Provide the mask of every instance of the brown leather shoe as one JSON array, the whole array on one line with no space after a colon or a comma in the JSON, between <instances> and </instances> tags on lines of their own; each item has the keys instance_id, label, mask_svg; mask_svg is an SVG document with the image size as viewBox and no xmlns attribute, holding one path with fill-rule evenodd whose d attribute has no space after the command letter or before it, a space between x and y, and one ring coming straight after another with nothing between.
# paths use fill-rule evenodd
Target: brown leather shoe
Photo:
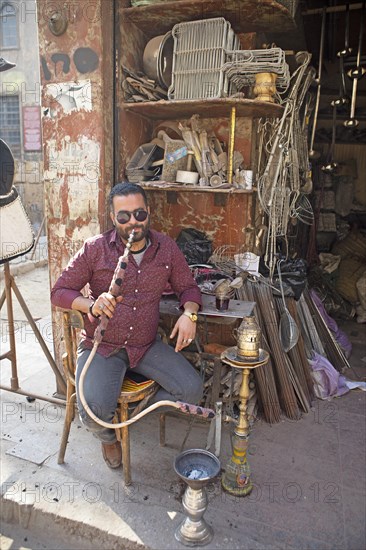
<instances>
[{"instance_id":1,"label":"brown leather shoe","mask_svg":"<svg viewBox=\"0 0 366 550\"><path fill-rule=\"evenodd\" d=\"M122 461L122 455L121 442L117 441L111 444L102 443L102 451L103 457L107 465L111 468L117 468L121 465Z\"/></svg>"}]
</instances>

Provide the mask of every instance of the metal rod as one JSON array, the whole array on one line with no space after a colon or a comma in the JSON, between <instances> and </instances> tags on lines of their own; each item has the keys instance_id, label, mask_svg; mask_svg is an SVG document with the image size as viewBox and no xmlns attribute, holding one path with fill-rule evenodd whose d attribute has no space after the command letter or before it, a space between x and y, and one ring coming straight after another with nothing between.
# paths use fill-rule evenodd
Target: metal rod
<instances>
[{"instance_id":1,"label":"metal rod","mask_svg":"<svg viewBox=\"0 0 366 550\"><path fill-rule=\"evenodd\" d=\"M301 13L302 16L305 16L318 14L322 13L325 8L326 13L334 13L346 11L347 9L348 4L344 4L344 5L335 6L331 6L324 8L319 8L309 9L302 12ZM362 9L362 3L354 3L356 4L351 4L349 5L349 9L353 11Z\"/></svg>"},{"instance_id":2,"label":"metal rod","mask_svg":"<svg viewBox=\"0 0 366 550\"><path fill-rule=\"evenodd\" d=\"M362 44L363 40L364 24L365 2L366 1L363 1L362 6L361 19L360 24L360 28L359 39L357 56L356 67L358 70L360 67L361 62Z\"/></svg>"},{"instance_id":3,"label":"metal rod","mask_svg":"<svg viewBox=\"0 0 366 550\"><path fill-rule=\"evenodd\" d=\"M42 231L45 224L45 221L46 217L44 216L41 224L39 229L35 240L33 250L30 259L33 260L41 234Z\"/></svg>"},{"instance_id":4,"label":"metal rod","mask_svg":"<svg viewBox=\"0 0 366 550\"><path fill-rule=\"evenodd\" d=\"M322 18L321 33L320 42L319 65L318 75L317 82L318 83L313 123L310 144L310 148L309 157L314 156L314 144L318 113L319 109L321 89L321 80L322 66L324 43L325 30L326 14L326 8L323 8Z\"/></svg>"},{"instance_id":5,"label":"metal rod","mask_svg":"<svg viewBox=\"0 0 366 550\"><path fill-rule=\"evenodd\" d=\"M15 282L13 277L9 274L11 283L11 287L16 295L17 299L25 314L46 357L56 377L59 386L58 390L61 392L66 394L66 384L47 346L22 296Z\"/></svg>"},{"instance_id":6,"label":"metal rod","mask_svg":"<svg viewBox=\"0 0 366 550\"><path fill-rule=\"evenodd\" d=\"M363 1L362 6L361 18L360 23L360 29L358 47L356 66L355 70L350 72L353 79L352 94L351 100L350 117L344 124L347 127L355 127L360 123L355 118L356 104L358 81L358 79L361 78L363 73L361 65L361 57L363 37L364 25L365 1Z\"/></svg>"},{"instance_id":7,"label":"metal rod","mask_svg":"<svg viewBox=\"0 0 366 550\"><path fill-rule=\"evenodd\" d=\"M8 391L29 397L45 401L59 405L66 406L66 402L65 400L49 397L44 396L30 392L28 392L19 388L16 390L10 387L2 385L0 385L0 389L3 390Z\"/></svg>"},{"instance_id":8,"label":"metal rod","mask_svg":"<svg viewBox=\"0 0 366 550\"><path fill-rule=\"evenodd\" d=\"M236 108L234 105L231 110L231 124L230 129L229 146L228 179L228 183L232 185L233 173L233 160L235 141L235 135L236 113Z\"/></svg>"},{"instance_id":9,"label":"metal rod","mask_svg":"<svg viewBox=\"0 0 366 550\"><path fill-rule=\"evenodd\" d=\"M19 384L17 372L16 347L15 340L14 318L13 314L12 297L11 291L12 285L12 277L10 273L9 262L5 262L4 265L5 289L5 295L7 306L7 313L9 332L9 336L10 350L7 357L11 362L11 387L13 391L17 391L19 388Z\"/></svg>"}]
</instances>

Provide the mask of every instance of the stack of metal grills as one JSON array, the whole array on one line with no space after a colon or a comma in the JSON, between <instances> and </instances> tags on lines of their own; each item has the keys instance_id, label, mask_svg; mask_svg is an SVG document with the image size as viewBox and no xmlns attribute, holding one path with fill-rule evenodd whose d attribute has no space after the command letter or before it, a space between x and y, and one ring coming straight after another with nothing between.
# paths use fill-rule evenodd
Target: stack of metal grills
<instances>
[{"instance_id":1,"label":"stack of metal grills","mask_svg":"<svg viewBox=\"0 0 366 550\"><path fill-rule=\"evenodd\" d=\"M204 20L180 23L173 27L172 34L174 41L172 72L172 82L168 92L168 99L173 100L201 99L227 97L234 95L244 87L252 86L255 82L255 73L277 73L276 88L285 91L288 87L290 80L289 68L285 60L285 53L279 48L275 48L259 50L240 50L240 42L228 21L223 18L214 18Z\"/></svg>"},{"instance_id":2,"label":"stack of metal grills","mask_svg":"<svg viewBox=\"0 0 366 550\"><path fill-rule=\"evenodd\" d=\"M259 73L273 73L277 75L276 84L276 88L283 91L287 90L289 85L290 79L289 67L285 60L285 54L283 50L279 48L269 48L271 49L249 50L240 50L227 52L227 60L222 69L230 84L229 89L229 94L232 90L240 89L244 87L255 85L255 75Z\"/></svg>"},{"instance_id":3,"label":"stack of metal grills","mask_svg":"<svg viewBox=\"0 0 366 550\"><path fill-rule=\"evenodd\" d=\"M230 23L223 18L213 18L204 20L180 23L173 27L172 32L174 42L172 76L172 83L168 91L168 98L172 100L185 99L200 99L226 97L228 90L228 83L223 71L223 66L226 62L226 50L236 50L240 48L240 42L231 27Z\"/></svg>"}]
</instances>

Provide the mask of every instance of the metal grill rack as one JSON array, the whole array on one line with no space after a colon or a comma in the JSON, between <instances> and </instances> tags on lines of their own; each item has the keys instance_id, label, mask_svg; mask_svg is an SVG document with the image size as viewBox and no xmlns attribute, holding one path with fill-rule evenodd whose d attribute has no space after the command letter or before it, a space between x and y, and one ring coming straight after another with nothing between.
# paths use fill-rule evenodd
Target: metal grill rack
<instances>
[{"instance_id":1,"label":"metal grill rack","mask_svg":"<svg viewBox=\"0 0 366 550\"><path fill-rule=\"evenodd\" d=\"M255 75L258 73L273 73L277 74L276 87L278 91L285 92L288 88L290 81L290 76L288 64L286 63L284 50L278 48L269 48L271 49L251 50L239 50L227 52L227 60L222 69L226 78L229 82L229 94L235 93L235 90L240 89L246 86L251 86L255 84Z\"/></svg>"},{"instance_id":2,"label":"metal grill rack","mask_svg":"<svg viewBox=\"0 0 366 550\"><path fill-rule=\"evenodd\" d=\"M232 29L230 23L223 18L215 18L204 20L180 23L173 27L172 32L174 43L172 73L172 83L168 91L169 100L218 98L227 95L228 89L228 81L224 74L223 69L226 59L226 50L237 50L240 46L239 40Z\"/></svg>"}]
</instances>

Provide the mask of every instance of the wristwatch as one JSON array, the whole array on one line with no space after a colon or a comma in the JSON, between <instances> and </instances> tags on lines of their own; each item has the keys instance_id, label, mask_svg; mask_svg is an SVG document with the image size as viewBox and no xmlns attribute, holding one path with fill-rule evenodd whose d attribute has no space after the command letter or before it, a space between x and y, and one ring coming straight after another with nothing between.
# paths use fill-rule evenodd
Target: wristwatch
<instances>
[{"instance_id":1,"label":"wristwatch","mask_svg":"<svg viewBox=\"0 0 366 550\"><path fill-rule=\"evenodd\" d=\"M195 323L197 322L198 317L196 313L193 313L188 311L184 311L184 315L185 315L190 318L191 321Z\"/></svg>"},{"instance_id":2,"label":"wristwatch","mask_svg":"<svg viewBox=\"0 0 366 550\"><path fill-rule=\"evenodd\" d=\"M89 307L89 312L92 317L96 319L99 319L100 315L98 315L94 314L92 310L95 303L96 302L92 302Z\"/></svg>"}]
</instances>

